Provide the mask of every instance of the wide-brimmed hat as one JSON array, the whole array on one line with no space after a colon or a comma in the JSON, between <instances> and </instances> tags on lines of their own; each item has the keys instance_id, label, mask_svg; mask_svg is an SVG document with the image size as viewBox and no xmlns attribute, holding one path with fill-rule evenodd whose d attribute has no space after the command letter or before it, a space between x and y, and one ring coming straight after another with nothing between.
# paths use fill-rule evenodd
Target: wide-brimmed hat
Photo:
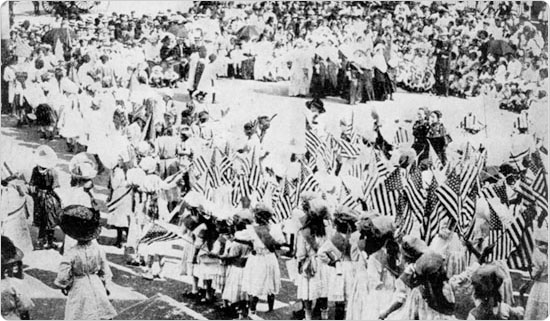
<instances>
[{"instance_id":1,"label":"wide-brimmed hat","mask_svg":"<svg viewBox=\"0 0 550 321\"><path fill-rule=\"evenodd\" d=\"M18 248L17 248L9 238L5 236L1 236L1 265L3 266L17 261L21 261L25 254Z\"/></svg>"},{"instance_id":2,"label":"wide-brimmed hat","mask_svg":"<svg viewBox=\"0 0 550 321\"><path fill-rule=\"evenodd\" d=\"M407 235L402 238L401 247L401 252L404 257L410 262L414 262L423 254L428 250L428 247L424 241L417 237L409 235Z\"/></svg>"},{"instance_id":3,"label":"wide-brimmed hat","mask_svg":"<svg viewBox=\"0 0 550 321\"><path fill-rule=\"evenodd\" d=\"M147 156L142 159L139 164L139 167L143 169L143 170L146 174L151 173L152 173L156 170L157 166L157 163L153 157Z\"/></svg>"},{"instance_id":4,"label":"wide-brimmed hat","mask_svg":"<svg viewBox=\"0 0 550 321\"><path fill-rule=\"evenodd\" d=\"M324 104L322 100L318 98L314 98L314 99L305 103L306 107L311 110L314 107L319 110L320 113L325 113L326 111Z\"/></svg>"},{"instance_id":5,"label":"wide-brimmed hat","mask_svg":"<svg viewBox=\"0 0 550 321\"><path fill-rule=\"evenodd\" d=\"M101 230L99 212L95 212L86 207L79 205L70 205L64 209L61 215L59 224L64 233L74 239L81 241L89 241L98 237Z\"/></svg>"},{"instance_id":6,"label":"wide-brimmed hat","mask_svg":"<svg viewBox=\"0 0 550 321\"><path fill-rule=\"evenodd\" d=\"M474 289L476 297L491 297L497 294L504 280L505 276L503 272L500 268L495 265L491 264L487 264L478 268L473 274L471 279Z\"/></svg>"},{"instance_id":7,"label":"wide-brimmed hat","mask_svg":"<svg viewBox=\"0 0 550 321\"><path fill-rule=\"evenodd\" d=\"M48 168L46 169L52 168L56 165L57 161L57 156L54 150L50 147L46 145L41 145L35 150L36 159L35 164L43 168Z\"/></svg>"},{"instance_id":8,"label":"wide-brimmed hat","mask_svg":"<svg viewBox=\"0 0 550 321\"><path fill-rule=\"evenodd\" d=\"M92 179L96 177L98 170L98 165L93 155L83 152L74 156L69 163L69 171L71 175L76 178L87 179Z\"/></svg>"}]
</instances>

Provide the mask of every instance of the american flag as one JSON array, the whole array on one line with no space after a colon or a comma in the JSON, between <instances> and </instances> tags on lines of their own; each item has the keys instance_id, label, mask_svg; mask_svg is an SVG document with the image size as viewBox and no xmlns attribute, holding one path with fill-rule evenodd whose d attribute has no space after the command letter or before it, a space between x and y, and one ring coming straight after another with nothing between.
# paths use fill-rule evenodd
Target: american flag
<instances>
[{"instance_id":1,"label":"american flag","mask_svg":"<svg viewBox=\"0 0 550 321\"><path fill-rule=\"evenodd\" d=\"M498 184L492 184L483 188L482 187L481 193L484 198L489 199L495 198L499 198L500 202L508 206L509 204L505 186L504 185L500 183L501 184L496 183Z\"/></svg>"},{"instance_id":2,"label":"american flag","mask_svg":"<svg viewBox=\"0 0 550 321\"><path fill-rule=\"evenodd\" d=\"M461 194L461 198L465 199L467 195L470 191L474 185L479 176L480 172L484 166L485 161L486 157L486 151L484 151L479 157L476 162L467 162L461 173L460 177L461 185L460 183Z\"/></svg>"},{"instance_id":3,"label":"american flag","mask_svg":"<svg viewBox=\"0 0 550 321\"><path fill-rule=\"evenodd\" d=\"M212 195L212 190L211 185L207 183L206 177L202 178L200 178L196 181L193 184L191 188L194 192L195 191L200 194L205 196L206 199L211 199Z\"/></svg>"},{"instance_id":4,"label":"american flag","mask_svg":"<svg viewBox=\"0 0 550 321\"><path fill-rule=\"evenodd\" d=\"M313 174L311 169L303 162L301 162L300 167L300 174L297 189L297 193L296 198L299 202L300 195L304 192L310 192L318 190L319 184Z\"/></svg>"},{"instance_id":5,"label":"american flag","mask_svg":"<svg viewBox=\"0 0 550 321\"><path fill-rule=\"evenodd\" d=\"M513 269L522 269L526 270L530 269L532 263L531 259L534 246L533 235L533 226L532 224L534 216L536 216L536 210L533 203L532 205L527 207L525 211L519 214L516 214L508 231L511 238L516 246L516 250L508 259L509 266Z\"/></svg>"},{"instance_id":6,"label":"american flag","mask_svg":"<svg viewBox=\"0 0 550 321\"><path fill-rule=\"evenodd\" d=\"M388 176L390 172L389 167L385 161L382 158L375 154L373 155L374 164L372 161L369 165L368 171L363 184L362 189L364 197L364 201L368 203L372 202L371 197L372 193L376 186Z\"/></svg>"},{"instance_id":7,"label":"american flag","mask_svg":"<svg viewBox=\"0 0 550 321\"><path fill-rule=\"evenodd\" d=\"M289 181L285 177L282 183L281 190L274 204L275 216L273 219L276 224L290 217L293 209L293 200L295 197L295 192L292 187Z\"/></svg>"},{"instance_id":8,"label":"american flag","mask_svg":"<svg viewBox=\"0 0 550 321\"><path fill-rule=\"evenodd\" d=\"M220 156L220 163L219 170L221 174L221 178L222 180L225 184L229 184L232 180L234 173L233 168L233 164L229 156L230 155L225 153L220 150L219 152Z\"/></svg>"},{"instance_id":9,"label":"american flag","mask_svg":"<svg viewBox=\"0 0 550 321\"><path fill-rule=\"evenodd\" d=\"M465 199L461 208L460 217L460 230L466 233L470 228L474 218L476 207L476 195L469 195Z\"/></svg>"},{"instance_id":10,"label":"american flag","mask_svg":"<svg viewBox=\"0 0 550 321\"><path fill-rule=\"evenodd\" d=\"M445 212L444 206L439 202L437 195L438 184L436 179L437 178L433 177L427 191L427 198L422 224L421 234L421 238L429 245L433 239L437 235L439 228L439 223Z\"/></svg>"},{"instance_id":11,"label":"american flag","mask_svg":"<svg viewBox=\"0 0 550 321\"><path fill-rule=\"evenodd\" d=\"M541 168L536 176L532 186L532 190L534 194L535 199L535 203L543 212L548 213L548 187L546 174L544 168Z\"/></svg>"},{"instance_id":12,"label":"american flag","mask_svg":"<svg viewBox=\"0 0 550 321\"><path fill-rule=\"evenodd\" d=\"M212 152L211 161L210 160L210 165L207 172L207 179L208 183L211 187L215 189L219 187L220 186L222 182L221 177L221 173L220 168L217 162L217 151L215 148Z\"/></svg>"},{"instance_id":13,"label":"american flag","mask_svg":"<svg viewBox=\"0 0 550 321\"><path fill-rule=\"evenodd\" d=\"M241 202L243 198L250 199L252 192L249 187L248 181L248 177L244 174L239 174L238 176L237 174L233 183L231 197L231 202L233 206L238 206Z\"/></svg>"},{"instance_id":14,"label":"american flag","mask_svg":"<svg viewBox=\"0 0 550 321\"><path fill-rule=\"evenodd\" d=\"M373 206L374 209L383 215L395 217L399 216L402 212L400 198L401 192L403 189L403 185L401 177L400 168L396 168L384 181L384 182L375 187L371 197Z\"/></svg>"},{"instance_id":15,"label":"american flag","mask_svg":"<svg viewBox=\"0 0 550 321\"><path fill-rule=\"evenodd\" d=\"M197 171L199 175L200 176L201 176L206 173L207 173L208 169L208 164L202 155L199 155L193 159L193 166Z\"/></svg>"},{"instance_id":16,"label":"american flag","mask_svg":"<svg viewBox=\"0 0 550 321\"><path fill-rule=\"evenodd\" d=\"M398 227L396 233L398 235L407 235L411 234L411 232L414 226L414 221L413 214L410 210L410 204L406 204L403 211L405 213L398 220L397 224L396 224Z\"/></svg>"},{"instance_id":17,"label":"american flag","mask_svg":"<svg viewBox=\"0 0 550 321\"><path fill-rule=\"evenodd\" d=\"M425 205L426 201L426 193L422 186L422 178L420 170L413 164L410 169L405 182L404 187L404 192L409 205L409 209L414 215L417 218L418 222L422 222L422 218L424 214Z\"/></svg>"},{"instance_id":18,"label":"american flag","mask_svg":"<svg viewBox=\"0 0 550 321\"><path fill-rule=\"evenodd\" d=\"M250 168L248 171L249 174L248 179L248 184L250 188L250 191L256 191L259 187L261 185L262 177L262 173L261 168L259 163L260 162L255 159L255 151L254 151L251 157L250 162Z\"/></svg>"},{"instance_id":19,"label":"american flag","mask_svg":"<svg viewBox=\"0 0 550 321\"><path fill-rule=\"evenodd\" d=\"M166 226L162 226L160 222L154 222L144 236L140 239L139 243L149 245L156 242L169 241L180 239L183 239L179 234L175 232L179 227L175 225L167 223L161 223ZM167 226L173 226L170 230Z\"/></svg>"},{"instance_id":20,"label":"american flag","mask_svg":"<svg viewBox=\"0 0 550 321\"><path fill-rule=\"evenodd\" d=\"M343 157L352 159L356 159L360 154L360 150L358 146L355 145L355 144L344 139L337 139L333 137L334 143L333 145L335 150Z\"/></svg>"},{"instance_id":21,"label":"american flag","mask_svg":"<svg viewBox=\"0 0 550 321\"><path fill-rule=\"evenodd\" d=\"M442 205L444 206L451 218L455 220L455 222L460 223L459 219L461 211L462 203L460 196L460 181L458 176L454 170L452 170L445 183L439 187L436 191L437 196ZM458 224L461 226L463 224Z\"/></svg>"},{"instance_id":22,"label":"american flag","mask_svg":"<svg viewBox=\"0 0 550 321\"><path fill-rule=\"evenodd\" d=\"M490 214L489 221L490 230L489 237L489 244L495 244L491 254L487 257L489 261L506 260L515 249L515 246L510 236L506 231L505 227L502 222L498 215L495 211L489 203Z\"/></svg>"},{"instance_id":23,"label":"american flag","mask_svg":"<svg viewBox=\"0 0 550 321\"><path fill-rule=\"evenodd\" d=\"M396 131L394 138L394 145L398 145L407 144L410 142L411 138L409 132L409 131L402 127L399 127Z\"/></svg>"}]
</instances>

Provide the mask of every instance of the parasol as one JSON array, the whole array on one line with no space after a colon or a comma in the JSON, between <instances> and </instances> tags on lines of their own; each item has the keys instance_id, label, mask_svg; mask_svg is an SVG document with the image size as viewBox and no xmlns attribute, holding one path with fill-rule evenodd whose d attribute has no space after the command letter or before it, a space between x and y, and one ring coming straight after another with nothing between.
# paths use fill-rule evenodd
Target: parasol
<instances>
[{"instance_id":1,"label":"parasol","mask_svg":"<svg viewBox=\"0 0 550 321\"><path fill-rule=\"evenodd\" d=\"M49 44L53 47L55 46L59 39L63 45L69 45L72 40L77 39L76 34L73 30L66 28L54 28L45 33L42 38L42 42Z\"/></svg>"},{"instance_id":2,"label":"parasol","mask_svg":"<svg viewBox=\"0 0 550 321\"><path fill-rule=\"evenodd\" d=\"M480 46L480 51L482 52L482 56L486 58L489 54L493 54L498 60L498 57L504 56L510 53L515 53L515 51L509 44L509 43L503 40L490 40Z\"/></svg>"},{"instance_id":3,"label":"parasol","mask_svg":"<svg viewBox=\"0 0 550 321\"><path fill-rule=\"evenodd\" d=\"M250 25L247 25L238 30L236 35L238 39L243 40L250 41L258 38L261 34L260 29L256 26Z\"/></svg>"}]
</instances>

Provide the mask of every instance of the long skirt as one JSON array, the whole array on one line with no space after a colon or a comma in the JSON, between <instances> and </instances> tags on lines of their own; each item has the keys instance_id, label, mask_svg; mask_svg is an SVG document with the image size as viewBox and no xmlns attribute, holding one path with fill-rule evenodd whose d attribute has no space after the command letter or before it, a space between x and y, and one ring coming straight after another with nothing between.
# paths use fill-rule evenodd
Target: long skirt
<instances>
[{"instance_id":1,"label":"long skirt","mask_svg":"<svg viewBox=\"0 0 550 321\"><path fill-rule=\"evenodd\" d=\"M115 201L114 205L114 209L108 218L107 224L115 227L128 228L129 226L130 218L132 214L133 193L125 187L121 188L116 188L113 192L112 200Z\"/></svg>"},{"instance_id":2,"label":"long skirt","mask_svg":"<svg viewBox=\"0 0 550 321\"><path fill-rule=\"evenodd\" d=\"M274 253L261 254L251 255L248 259L245 268L244 275L243 290L252 296L259 297L263 297L272 294L278 294L280 290L281 284L280 270L277 258Z\"/></svg>"},{"instance_id":3,"label":"long skirt","mask_svg":"<svg viewBox=\"0 0 550 321\"><path fill-rule=\"evenodd\" d=\"M374 73L373 84L374 92L376 100L381 101L385 100L392 92L391 81L387 73L383 73L376 68L374 68Z\"/></svg>"},{"instance_id":4,"label":"long skirt","mask_svg":"<svg viewBox=\"0 0 550 321\"><path fill-rule=\"evenodd\" d=\"M109 300L106 293L104 285L97 274L90 274L90 275L75 277L66 302L65 313L65 320L88 320L111 319L116 316L116 312Z\"/></svg>"},{"instance_id":5,"label":"long skirt","mask_svg":"<svg viewBox=\"0 0 550 321\"><path fill-rule=\"evenodd\" d=\"M243 291L243 286L244 268L238 267L239 266L230 265L227 269L225 284L222 294L222 299L234 303L248 299L245 291Z\"/></svg>"},{"instance_id":6,"label":"long skirt","mask_svg":"<svg viewBox=\"0 0 550 321\"><path fill-rule=\"evenodd\" d=\"M255 61L254 58L250 58L243 61L242 64L241 74L243 79L249 80L254 79L254 65Z\"/></svg>"},{"instance_id":7,"label":"long skirt","mask_svg":"<svg viewBox=\"0 0 550 321\"><path fill-rule=\"evenodd\" d=\"M542 320L548 317L548 282L535 281L533 285L529 294L528 300L525 309L524 320Z\"/></svg>"},{"instance_id":8,"label":"long skirt","mask_svg":"<svg viewBox=\"0 0 550 321\"><path fill-rule=\"evenodd\" d=\"M331 269L330 273L331 273L328 284L329 291L328 296L328 300L332 302L340 302L348 300L352 296L353 285L355 277L355 263L351 261L343 261L338 263L336 267Z\"/></svg>"},{"instance_id":9,"label":"long skirt","mask_svg":"<svg viewBox=\"0 0 550 321\"><path fill-rule=\"evenodd\" d=\"M39 238L45 237L44 232L47 230L53 230L57 226L58 222L59 215L61 211L61 204L59 199L56 194L52 191L42 190L38 190L34 197L34 225L40 228L39 234Z\"/></svg>"}]
</instances>

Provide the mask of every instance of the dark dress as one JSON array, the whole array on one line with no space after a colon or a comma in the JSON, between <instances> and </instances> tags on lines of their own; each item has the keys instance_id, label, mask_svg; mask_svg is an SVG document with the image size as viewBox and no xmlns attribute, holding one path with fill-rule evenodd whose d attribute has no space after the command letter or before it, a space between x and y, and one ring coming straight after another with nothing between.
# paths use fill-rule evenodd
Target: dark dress
<instances>
[{"instance_id":1,"label":"dark dress","mask_svg":"<svg viewBox=\"0 0 550 321\"><path fill-rule=\"evenodd\" d=\"M58 177L56 172L52 169L47 169L42 174L36 166L31 175L30 185L34 186L36 190L33 196L34 204L34 225L39 227L39 238L43 238L48 230L53 230L58 223L58 218L61 211L61 206L59 197L54 191L54 189L59 187Z\"/></svg>"},{"instance_id":2,"label":"dark dress","mask_svg":"<svg viewBox=\"0 0 550 321\"><path fill-rule=\"evenodd\" d=\"M418 156L419 163L428 157L428 151L429 151L427 138L428 132L430 127L426 120L418 120L413 124L412 133L413 131L414 141L412 147L415 151Z\"/></svg>"},{"instance_id":3,"label":"dark dress","mask_svg":"<svg viewBox=\"0 0 550 321\"><path fill-rule=\"evenodd\" d=\"M445 151L447 143L446 140L446 130L443 124L439 122L433 124L431 124L428 133L427 137L429 142L430 142L444 166L446 163L446 156Z\"/></svg>"},{"instance_id":4,"label":"dark dress","mask_svg":"<svg viewBox=\"0 0 550 321\"><path fill-rule=\"evenodd\" d=\"M320 58L316 57L317 61L313 68L313 72L311 82L310 91L312 94L313 98L325 98L326 94L325 89L325 82L327 78L327 69L325 63L322 61L320 61Z\"/></svg>"}]
</instances>

